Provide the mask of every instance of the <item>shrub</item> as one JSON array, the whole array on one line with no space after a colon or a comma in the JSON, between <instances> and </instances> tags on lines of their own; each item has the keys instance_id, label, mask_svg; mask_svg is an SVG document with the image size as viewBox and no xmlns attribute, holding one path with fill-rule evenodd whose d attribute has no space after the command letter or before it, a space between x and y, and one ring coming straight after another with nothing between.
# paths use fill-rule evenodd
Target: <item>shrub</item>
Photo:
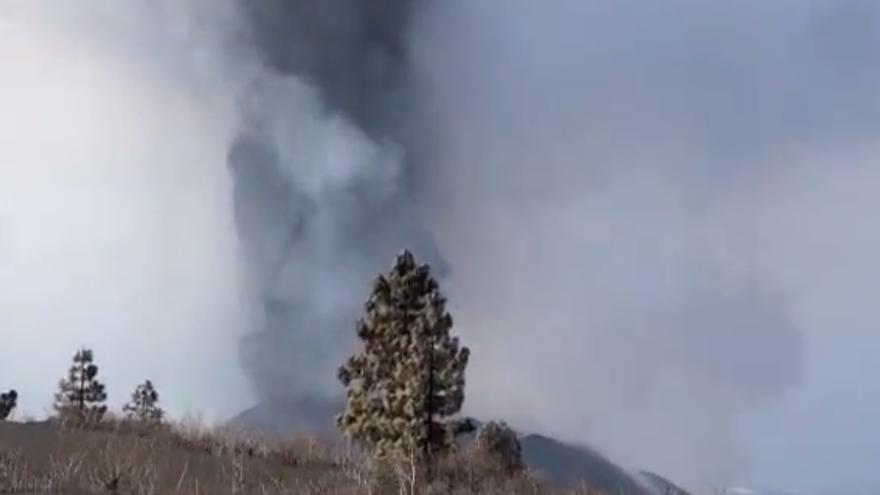
<instances>
[{"instance_id":1,"label":"shrub","mask_svg":"<svg viewBox=\"0 0 880 495\"><path fill-rule=\"evenodd\" d=\"M514 473L524 470L524 465L522 454L522 448L516 432L503 422L488 422L480 431L474 444L473 449L480 459L486 461L493 467L507 473Z\"/></svg>"},{"instance_id":2,"label":"shrub","mask_svg":"<svg viewBox=\"0 0 880 495\"><path fill-rule=\"evenodd\" d=\"M17 392L14 389L4 393L0 393L0 421L5 420L11 415L12 411L16 408L18 396Z\"/></svg>"}]
</instances>

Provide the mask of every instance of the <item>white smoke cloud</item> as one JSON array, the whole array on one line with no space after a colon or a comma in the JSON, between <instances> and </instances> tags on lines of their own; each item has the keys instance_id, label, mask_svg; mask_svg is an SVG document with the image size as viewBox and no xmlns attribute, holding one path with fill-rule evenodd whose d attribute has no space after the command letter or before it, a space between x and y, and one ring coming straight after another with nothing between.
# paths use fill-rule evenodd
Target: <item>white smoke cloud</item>
<instances>
[{"instance_id":1,"label":"white smoke cloud","mask_svg":"<svg viewBox=\"0 0 880 495\"><path fill-rule=\"evenodd\" d=\"M296 76L272 74L249 88L243 108L258 122L246 130L266 141L274 159L271 164L260 163L257 155L243 155L235 164L241 193L238 199L240 235L256 250L250 253L258 285L256 296L277 307L267 309L260 324L267 332L248 336L244 343L243 360L248 371L259 370L255 381L262 398L285 399L305 394L336 396L339 390L334 370L351 349L351 329L369 280L376 274L367 256L356 245L357 233L369 220L368 207L389 202L401 189L403 150L393 143L377 143L342 115L330 112L321 102L319 93ZM265 172L257 167L272 167L273 188L287 188L279 198L267 193L267 188L243 186L248 178ZM277 305L286 307L278 316Z\"/></svg>"}]
</instances>

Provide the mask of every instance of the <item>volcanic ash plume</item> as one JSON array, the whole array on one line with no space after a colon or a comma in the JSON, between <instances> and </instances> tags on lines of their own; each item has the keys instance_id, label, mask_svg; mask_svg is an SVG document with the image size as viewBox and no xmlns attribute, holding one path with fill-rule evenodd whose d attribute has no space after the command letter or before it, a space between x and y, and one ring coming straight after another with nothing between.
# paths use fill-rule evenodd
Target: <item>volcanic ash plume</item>
<instances>
[{"instance_id":1,"label":"volcanic ash plume","mask_svg":"<svg viewBox=\"0 0 880 495\"><path fill-rule=\"evenodd\" d=\"M727 167L665 144L667 132L700 149L716 146L710 129L689 129L692 117L671 111L668 121L658 117L661 102L674 98L680 69L674 59L653 66L661 83L653 94L638 86L640 51L611 61L602 51L579 51L578 47L613 46L613 33L604 26L629 22L628 9L563 1L499 3L335 0L276 2L260 0L240 3L262 71L241 92L242 130L229 151L238 233L246 249L262 311L256 330L244 339L242 350L245 368L263 401L278 403L309 396L339 397L333 371L355 344L352 331L370 280L404 246L412 249L445 275L458 330L474 350L467 408L479 415L509 418L521 426L596 444L621 460L660 469L680 479L722 479L738 472L745 457L733 433L737 413L770 402L801 381L803 342L783 293L760 267L730 263L745 252L720 252L730 241L715 225L752 232L727 214L755 193L747 185L727 191L715 170ZM746 181L753 168L721 146L714 152L730 155L730 179ZM760 156L761 136L742 135L745 148ZM661 51L645 60L673 56L637 37L632 42ZM626 96L623 110L611 105L617 91ZM714 47L714 40L699 40L692 45ZM452 271L438 264L448 258Z\"/></svg>"},{"instance_id":2,"label":"volcanic ash plume","mask_svg":"<svg viewBox=\"0 0 880 495\"><path fill-rule=\"evenodd\" d=\"M405 35L412 6L410 1L353 2L340 0L275 2L259 0L240 4L251 27L251 37L266 71L244 90L241 100L244 128L230 150L229 160L235 183L234 195L237 225L255 276L254 283L264 309L258 331L247 337L242 348L245 367L263 400L276 401L307 394L339 394L334 371L351 347L353 327L371 278L403 247L414 249L433 263L440 260L412 205L408 184L413 180L412 158L402 139L406 101L407 51Z\"/></svg>"}]
</instances>

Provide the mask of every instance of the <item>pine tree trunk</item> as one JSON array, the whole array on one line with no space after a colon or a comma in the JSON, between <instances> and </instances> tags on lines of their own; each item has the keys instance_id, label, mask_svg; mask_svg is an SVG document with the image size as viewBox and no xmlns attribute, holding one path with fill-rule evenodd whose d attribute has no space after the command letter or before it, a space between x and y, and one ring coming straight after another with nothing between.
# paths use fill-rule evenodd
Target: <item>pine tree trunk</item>
<instances>
[{"instance_id":1,"label":"pine tree trunk","mask_svg":"<svg viewBox=\"0 0 880 495\"><path fill-rule=\"evenodd\" d=\"M78 406L81 413L85 410L85 381L84 370L80 366L79 375L80 380L79 386L77 392Z\"/></svg>"},{"instance_id":2,"label":"pine tree trunk","mask_svg":"<svg viewBox=\"0 0 880 495\"><path fill-rule=\"evenodd\" d=\"M426 476L429 482L430 482L433 475L433 471L431 454L433 438L433 428L434 406L433 401L434 389L434 362L432 335L428 337L428 387L425 407L426 411L426 430L425 455L424 459L426 467Z\"/></svg>"}]
</instances>

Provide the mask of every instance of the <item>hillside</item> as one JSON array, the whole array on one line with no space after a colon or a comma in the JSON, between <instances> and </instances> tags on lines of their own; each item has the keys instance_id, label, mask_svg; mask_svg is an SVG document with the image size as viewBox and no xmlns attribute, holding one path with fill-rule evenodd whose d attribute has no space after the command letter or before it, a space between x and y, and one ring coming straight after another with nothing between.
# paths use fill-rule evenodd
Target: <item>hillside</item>
<instances>
[{"instance_id":1,"label":"hillside","mask_svg":"<svg viewBox=\"0 0 880 495\"><path fill-rule=\"evenodd\" d=\"M50 493L79 494L104 493L146 494L307 493L358 493L356 481L345 476L341 463L303 445L291 445L285 449L235 444L193 429L140 431L112 423L99 430L83 430L63 429L47 422L22 423L0 422L0 493Z\"/></svg>"},{"instance_id":2,"label":"hillside","mask_svg":"<svg viewBox=\"0 0 880 495\"><path fill-rule=\"evenodd\" d=\"M15 423L0 421L0 494L23 494L85 495L113 493L136 495L234 495L255 494L266 495L405 494L468 495L472 494L507 495L595 494L589 489L567 491L547 485L532 477L501 475L464 454L438 466L436 481L428 487L412 482L408 472L396 470L377 478L373 463L350 452L335 450L323 444L308 441L280 442L249 440L184 425L159 429L143 429L110 420L97 429L67 429L48 422ZM614 493L643 493L616 490Z\"/></svg>"},{"instance_id":3,"label":"hillside","mask_svg":"<svg viewBox=\"0 0 880 495\"><path fill-rule=\"evenodd\" d=\"M524 460L543 480L558 486L571 486L581 482L607 493L615 493L639 495L649 495L655 493L687 495L685 491L659 475L645 471L632 474L609 460L594 449L584 446L575 446L543 435L527 434L521 436ZM296 435L310 432L332 441L338 434L333 424L333 414L343 406L340 401L315 398L306 398L279 404L262 404L243 412L229 423L236 428L248 429L270 435Z\"/></svg>"}]
</instances>

